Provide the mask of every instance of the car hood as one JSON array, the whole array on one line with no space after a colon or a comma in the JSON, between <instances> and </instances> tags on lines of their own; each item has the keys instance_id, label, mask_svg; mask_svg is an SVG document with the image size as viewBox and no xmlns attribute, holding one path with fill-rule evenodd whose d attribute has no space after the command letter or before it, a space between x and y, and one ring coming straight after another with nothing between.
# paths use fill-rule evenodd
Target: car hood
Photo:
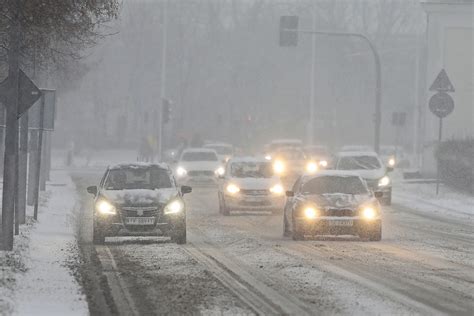
<instances>
[{"instance_id":1,"label":"car hood","mask_svg":"<svg viewBox=\"0 0 474 316\"><path fill-rule=\"evenodd\" d=\"M310 195L302 196L298 197L298 201L302 203L307 202L312 202L320 208L325 208L323 209L332 208L339 208L356 209L360 206L370 202L375 199L370 195L357 195L338 193L334 194Z\"/></svg>"},{"instance_id":2,"label":"car hood","mask_svg":"<svg viewBox=\"0 0 474 316\"><path fill-rule=\"evenodd\" d=\"M279 179L274 177L272 178L232 178L228 181L238 186L240 189L249 190L267 190L269 189L276 184L280 183Z\"/></svg>"},{"instance_id":3,"label":"car hood","mask_svg":"<svg viewBox=\"0 0 474 316\"><path fill-rule=\"evenodd\" d=\"M363 178L369 180L376 180L382 178L386 173L386 172L385 168L379 168L381 169L365 170L350 170L358 174Z\"/></svg>"},{"instance_id":4,"label":"car hood","mask_svg":"<svg viewBox=\"0 0 474 316\"><path fill-rule=\"evenodd\" d=\"M173 198L179 195L178 189L174 188L168 188L166 189L161 189L149 190L145 189L123 190L106 190L101 192L101 196L102 196L106 199L113 204L120 206L141 206L154 205L165 204Z\"/></svg>"},{"instance_id":5,"label":"car hood","mask_svg":"<svg viewBox=\"0 0 474 316\"><path fill-rule=\"evenodd\" d=\"M221 162L219 161L193 161L189 162L189 161L184 162L182 161L178 163L178 166L183 168L188 171L192 170L205 171L214 171L221 166Z\"/></svg>"}]
</instances>

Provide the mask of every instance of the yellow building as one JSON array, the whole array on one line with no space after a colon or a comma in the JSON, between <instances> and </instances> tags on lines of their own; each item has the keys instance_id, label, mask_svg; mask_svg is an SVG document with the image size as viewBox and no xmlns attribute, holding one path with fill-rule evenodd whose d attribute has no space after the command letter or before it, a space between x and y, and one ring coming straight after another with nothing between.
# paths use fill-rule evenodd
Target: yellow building
<instances>
[{"instance_id":1,"label":"yellow building","mask_svg":"<svg viewBox=\"0 0 474 316\"><path fill-rule=\"evenodd\" d=\"M429 99L435 92L429 90L430 86L440 71L444 68L456 91L449 93L453 98L455 105L454 111L443 121L443 139L474 137L474 9L473 0L422 0L421 4L427 15L426 72L425 101L423 107L422 141L423 145L422 168L423 173L432 174L436 169L433 153L438 137L438 131L439 119L430 112L428 106Z\"/></svg>"}]
</instances>

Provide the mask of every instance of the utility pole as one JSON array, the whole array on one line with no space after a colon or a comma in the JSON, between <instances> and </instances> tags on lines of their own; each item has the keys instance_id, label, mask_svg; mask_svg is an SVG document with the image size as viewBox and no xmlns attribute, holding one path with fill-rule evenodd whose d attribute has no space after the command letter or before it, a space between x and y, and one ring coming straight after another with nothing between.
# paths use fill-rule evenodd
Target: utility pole
<instances>
[{"instance_id":1,"label":"utility pole","mask_svg":"<svg viewBox=\"0 0 474 316\"><path fill-rule=\"evenodd\" d=\"M166 78L167 50L167 16L167 12L168 0L163 0L163 13L162 38L161 67L160 94L160 98L158 116L158 127L157 148L158 160L161 161L162 159L163 141L164 139L163 134L164 130L163 113L163 103L166 98Z\"/></svg>"},{"instance_id":2,"label":"utility pole","mask_svg":"<svg viewBox=\"0 0 474 316\"><path fill-rule=\"evenodd\" d=\"M8 52L8 59L9 69L8 73L10 86L8 91L10 92L7 101L5 148L2 205L2 237L1 250L10 251L13 249L13 235L16 181L16 157L18 153L17 143L18 129L19 83L20 27L20 21L19 17L20 9L20 1L18 0L12 5L12 11L11 26L9 34L10 40L10 46Z\"/></svg>"},{"instance_id":3,"label":"utility pole","mask_svg":"<svg viewBox=\"0 0 474 316\"><path fill-rule=\"evenodd\" d=\"M309 145L314 145L315 117L315 91L316 87L315 86L316 56L315 57L316 51L316 35L312 35L311 52L311 58L310 81L310 96L309 109L310 117L308 129L308 138L307 138ZM312 11L312 29L315 30L316 28L316 10L314 5Z\"/></svg>"}]
</instances>

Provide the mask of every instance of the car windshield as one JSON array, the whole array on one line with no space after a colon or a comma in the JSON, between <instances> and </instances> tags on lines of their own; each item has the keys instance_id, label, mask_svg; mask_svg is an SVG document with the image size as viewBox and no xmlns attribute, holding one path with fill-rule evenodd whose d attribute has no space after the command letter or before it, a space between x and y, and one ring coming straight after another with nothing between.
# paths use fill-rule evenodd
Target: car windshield
<instances>
[{"instance_id":1,"label":"car windshield","mask_svg":"<svg viewBox=\"0 0 474 316\"><path fill-rule=\"evenodd\" d=\"M276 157L279 158L286 160L304 160L305 158L304 152L296 150L291 150L293 151L281 151L277 153Z\"/></svg>"},{"instance_id":2,"label":"car windshield","mask_svg":"<svg viewBox=\"0 0 474 316\"><path fill-rule=\"evenodd\" d=\"M310 180L303 185L301 192L306 195L338 194L336 193L360 195L368 193L367 189L359 177L355 176L321 176Z\"/></svg>"},{"instance_id":3,"label":"car windshield","mask_svg":"<svg viewBox=\"0 0 474 316\"><path fill-rule=\"evenodd\" d=\"M218 161L218 157L217 157L216 153L215 153L211 151L198 151L194 152L185 152L182 157L181 161Z\"/></svg>"},{"instance_id":4,"label":"car windshield","mask_svg":"<svg viewBox=\"0 0 474 316\"><path fill-rule=\"evenodd\" d=\"M232 148L233 147L227 146L213 145L209 145L204 147L215 150L219 155L231 155L233 151Z\"/></svg>"},{"instance_id":5,"label":"car windshield","mask_svg":"<svg viewBox=\"0 0 474 316\"><path fill-rule=\"evenodd\" d=\"M378 158L374 156L350 156L352 157L346 156L348 157L341 157L337 166L337 169L342 170L372 170L381 168L380 162Z\"/></svg>"},{"instance_id":6,"label":"car windshield","mask_svg":"<svg viewBox=\"0 0 474 316\"><path fill-rule=\"evenodd\" d=\"M166 188L172 188L173 184L168 170L156 167L137 167L139 168L131 167L129 168L122 168L110 170L104 185L106 190L144 189L148 189L150 190Z\"/></svg>"},{"instance_id":7,"label":"car windshield","mask_svg":"<svg viewBox=\"0 0 474 316\"><path fill-rule=\"evenodd\" d=\"M231 176L237 178L270 178L274 176L273 169L271 163L267 162L235 162L231 164Z\"/></svg>"}]
</instances>

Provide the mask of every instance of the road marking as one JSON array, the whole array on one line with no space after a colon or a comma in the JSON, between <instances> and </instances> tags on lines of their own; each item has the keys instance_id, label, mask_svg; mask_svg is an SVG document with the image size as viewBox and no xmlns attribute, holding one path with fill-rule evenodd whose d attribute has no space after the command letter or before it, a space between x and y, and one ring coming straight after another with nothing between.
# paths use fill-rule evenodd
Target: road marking
<instances>
[{"instance_id":1,"label":"road marking","mask_svg":"<svg viewBox=\"0 0 474 316\"><path fill-rule=\"evenodd\" d=\"M134 315L138 316L140 313L136 307L126 284L121 277L115 260L108 246L95 246L97 256L101 264L103 271L103 273L107 279L108 284L114 303L119 314L128 316Z\"/></svg>"},{"instance_id":2,"label":"road marking","mask_svg":"<svg viewBox=\"0 0 474 316\"><path fill-rule=\"evenodd\" d=\"M278 292L256 278L248 272L246 267L232 259L214 246L201 241L194 243L188 243L184 248L193 258L203 265L207 267L216 278L259 315L310 315L315 312L310 310L302 302L290 295ZM200 238L192 238L195 240Z\"/></svg>"}]
</instances>

